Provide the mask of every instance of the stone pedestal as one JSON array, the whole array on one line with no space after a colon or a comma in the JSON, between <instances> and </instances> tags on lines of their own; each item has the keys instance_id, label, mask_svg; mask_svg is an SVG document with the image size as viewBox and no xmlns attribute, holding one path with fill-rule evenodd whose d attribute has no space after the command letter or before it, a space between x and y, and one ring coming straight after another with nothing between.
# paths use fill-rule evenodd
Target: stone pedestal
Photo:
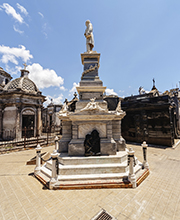
<instances>
[{"instance_id":1,"label":"stone pedestal","mask_svg":"<svg viewBox=\"0 0 180 220\"><path fill-rule=\"evenodd\" d=\"M79 95L79 100L76 104L75 112L69 112L66 103L61 111L60 110L59 116L62 121L62 129L63 133L59 145L59 152L68 152L68 156L84 156L86 151L87 155L116 155L117 151L122 150L126 150L122 143L121 132L121 120L125 114L121 109L120 103L115 111L108 111L107 102L103 100L103 95L105 91L106 87L104 87L102 82L99 78L98 74L100 55L100 53L95 52L89 53L85 53L81 54L82 63L84 67L81 79L80 84L77 88ZM95 152L95 142L90 135L93 131L97 132L100 140L100 152ZM87 138L87 134L89 137L85 144L85 139ZM84 149L86 144L86 150Z\"/></svg>"}]
</instances>

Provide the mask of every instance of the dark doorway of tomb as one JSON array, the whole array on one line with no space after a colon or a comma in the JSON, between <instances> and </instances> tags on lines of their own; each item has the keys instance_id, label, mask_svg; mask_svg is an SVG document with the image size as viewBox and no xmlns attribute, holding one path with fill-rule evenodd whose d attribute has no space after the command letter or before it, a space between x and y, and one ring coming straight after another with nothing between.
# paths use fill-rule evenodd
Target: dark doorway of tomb
<instances>
[{"instance_id":1,"label":"dark doorway of tomb","mask_svg":"<svg viewBox=\"0 0 180 220\"><path fill-rule=\"evenodd\" d=\"M96 130L94 130L90 133L92 134L87 134L85 138L84 144L85 150L85 156L96 156L100 155L100 141L99 132Z\"/></svg>"},{"instance_id":2,"label":"dark doorway of tomb","mask_svg":"<svg viewBox=\"0 0 180 220\"><path fill-rule=\"evenodd\" d=\"M26 138L34 137L34 115L23 115L22 118L22 137L25 137L26 135Z\"/></svg>"}]
</instances>

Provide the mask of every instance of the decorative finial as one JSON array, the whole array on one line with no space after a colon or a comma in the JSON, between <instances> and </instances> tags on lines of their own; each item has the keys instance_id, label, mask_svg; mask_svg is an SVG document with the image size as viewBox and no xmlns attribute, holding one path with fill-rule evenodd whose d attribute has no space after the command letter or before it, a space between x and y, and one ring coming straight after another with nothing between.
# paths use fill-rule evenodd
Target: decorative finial
<instances>
[{"instance_id":1,"label":"decorative finial","mask_svg":"<svg viewBox=\"0 0 180 220\"><path fill-rule=\"evenodd\" d=\"M77 97L77 93L75 91L74 96L75 99Z\"/></svg>"},{"instance_id":2,"label":"decorative finial","mask_svg":"<svg viewBox=\"0 0 180 220\"><path fill-rule=\"evenodd\" d=\"M25 63L23 64L24 66L25 71L27 66L29 66Z\"/></svg>"},{"instance_id":3,"label":"decorative finial","mask_svg":"<svg viewBox=\"0 0 180 220\"><path fill-rule=\"evenodd\" d=\"M155 79L153 77L153 88L155 85Z\"/></svg>"}]
</instances>

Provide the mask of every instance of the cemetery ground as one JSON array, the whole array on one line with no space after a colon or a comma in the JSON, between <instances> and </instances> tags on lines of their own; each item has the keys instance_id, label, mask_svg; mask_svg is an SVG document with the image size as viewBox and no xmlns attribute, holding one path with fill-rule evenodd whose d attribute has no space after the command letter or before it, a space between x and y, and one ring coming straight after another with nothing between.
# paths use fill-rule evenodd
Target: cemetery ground
<instances>
[{"instance_id":1,"label":"cemetery ground","mask_svg":"<svg viewBox=\"0 0 180 220\"><path fill-rule=\"evenodd\" d=\"M112 215L116 219L123 220L127 219L150 220L158 219L169 220L180 220L180 146L174 149L170 148L160 148L149 146L147 152L147 158L150 168L150 174L137 188L133 189L128 188L124 189L119 188L115 189L94 189L72 190L47 190L33 175L35 165L25 165L28 160L35 156L35 150L27 150L0 155L0 219L6 220L15 219L19 220L32 219L44 219L77 220L75 219L89 220L95 216L102 209L106 210L108 214ZM127 144L127 147L133 147L136 155L141 162L143 158L142 149L140 145L133 145ZM54 146L43 147L42 152L53 152Z\"/></svg>"}]
</instances>

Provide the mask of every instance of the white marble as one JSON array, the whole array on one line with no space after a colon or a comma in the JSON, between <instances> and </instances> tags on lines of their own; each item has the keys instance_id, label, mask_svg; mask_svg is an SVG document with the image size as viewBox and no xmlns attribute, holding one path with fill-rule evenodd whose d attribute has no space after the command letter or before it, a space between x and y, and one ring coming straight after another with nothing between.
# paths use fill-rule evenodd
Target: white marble
<instances>
[{"instance_id":1,"label":"white marble","mask_svg":"<svg viewBox=\"0 0 180 220\"><path fill-rule=\"evenodd\" d=\"M106 124L104 123L83 123L85 124L80 124L78 127L78 137L80 138L84 138L87 134L92 132L95 128L99 133L99 136L102 137L106 137L107 133L106 135Z\"/></svg>"}]
</instances>

